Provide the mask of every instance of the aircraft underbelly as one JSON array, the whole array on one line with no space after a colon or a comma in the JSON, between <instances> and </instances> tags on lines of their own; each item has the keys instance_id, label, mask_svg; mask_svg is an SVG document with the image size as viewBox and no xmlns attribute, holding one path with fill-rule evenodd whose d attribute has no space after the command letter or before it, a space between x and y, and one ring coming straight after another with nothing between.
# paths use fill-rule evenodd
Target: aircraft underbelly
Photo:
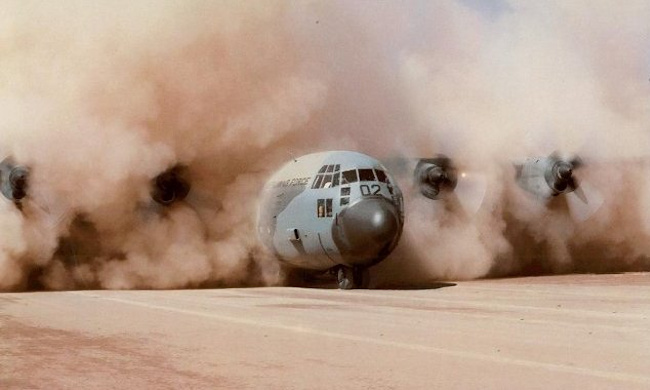
<instances>
[{"instance_id":1,"label":"aircraft underbelly","mask_svg":"<svg viewBox=\"0 0 650 390\"><path fill-rule=\"evenodd\" d=\"M275 241L276 249L282 261L297 267L311 269L319 269L326 270L336 265L328 256L325 248L322 242L322 236L319 232L307 231L300 231L301 240L288 240L283 242Z\"/></svg>"}]
</instances>

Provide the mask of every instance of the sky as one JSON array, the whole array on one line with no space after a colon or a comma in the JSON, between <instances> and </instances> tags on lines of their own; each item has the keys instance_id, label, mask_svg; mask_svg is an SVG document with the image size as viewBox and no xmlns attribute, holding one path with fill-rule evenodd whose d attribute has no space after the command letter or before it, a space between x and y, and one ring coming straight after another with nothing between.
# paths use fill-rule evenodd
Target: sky
<instances>
[{"instance_id":1,"label":"sky","mask_svg":"<svg viewBox=\"0 0 650 390\"><path fill-rule=\"evenodd\" d=\"M502 14L511 10L507 1L505 0L488 0L484 1L480 0L462 0L459 2L478 11L487 18L493 20L499 18Z\"/></svg>"}]
</instances>

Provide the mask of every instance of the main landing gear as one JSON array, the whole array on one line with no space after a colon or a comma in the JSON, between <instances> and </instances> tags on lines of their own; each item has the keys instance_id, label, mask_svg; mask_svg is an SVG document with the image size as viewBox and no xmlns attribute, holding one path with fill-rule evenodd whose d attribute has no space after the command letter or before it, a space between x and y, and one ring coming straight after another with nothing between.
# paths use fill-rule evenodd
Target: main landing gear
<instances>
[{"instance_id":1,"label":"main landing gear","mask_svg":"<svg viewBox=\"0 0 650 390\"><path fill-rule=\"evenodd\" d=\"M369 284L369 272L367 268L353 267L342 266L338 266L335 270L339 289L346 290L358 288L367 288Z\"/></svg>"}]
</instances>

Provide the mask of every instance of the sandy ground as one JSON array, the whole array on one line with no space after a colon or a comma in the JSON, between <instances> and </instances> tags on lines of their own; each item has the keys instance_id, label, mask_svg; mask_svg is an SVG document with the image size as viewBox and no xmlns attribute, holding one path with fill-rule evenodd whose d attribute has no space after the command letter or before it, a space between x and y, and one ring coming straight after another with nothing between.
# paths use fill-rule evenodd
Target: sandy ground
<instances>
[{"instance_id":1,"label":"sandy ground","mask_svg":"<svg viewBox=\"0 0 650 390\"><path fill-rule=\"evenodd\" d=\"M572 389L650 389L650 274L619 274L615 275L577 275L478 281L435 285L428 289L339 291L334 289L270 288L166 291L91 291L0 294L0 389L327 389Z\"/></svg>"}]
</instances>

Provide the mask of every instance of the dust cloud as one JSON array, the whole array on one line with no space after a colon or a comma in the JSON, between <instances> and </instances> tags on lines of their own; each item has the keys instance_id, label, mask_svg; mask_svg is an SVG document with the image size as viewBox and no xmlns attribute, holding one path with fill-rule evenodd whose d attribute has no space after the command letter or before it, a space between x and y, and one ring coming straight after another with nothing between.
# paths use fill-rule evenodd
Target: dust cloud
<instances>
[{"instance_id":1,"label":"dust cloud","mask_svg":"<svg viewBox=\"0 0 650 390\"><path fill-rule=\"evenodd\" d=\"M379 283L412 282L423 279L462 279L530 273L650 270L648 239L650 216L643 158L647 157L650 120L650 2L634 1L615 6L608 2L440 1L381 2L367 1L288 2L190 1L3 1L0 17L0 151L32 169L29 195L22 212L8 201L0 202L0 289L157 288L280 284L278 264L258 245L254 220L258 193L271 172L289 158L318 150L353 149L382 158L426 156L445 152L467 171L483 174L489 185L483 207L475 214L465 215L449 202L431 202L417 196L407 177L398 178L407 196L405 232L397 251L373 272ZM574 221L562 206L548 208L515 187L511 161L559 149L593 162L585 175L602 194L604 205L586 224ZM193 188L187 200L164 209L150 201L151 179L175 164L187 165Z\"/></svg>"},{"instance_id":2,"label":"dust cloud","mask_svg":"<svg viewBox=\"0 0 650 390\"><path fill-rule=\"evenodd\" d=\"M647 189L648 137L650 133L650 28L644 20L650 15L650 2L634 1L621 8L606 2L541 2L510 1L480 2L467 1L426 6L422 17L431 21L429 46L411 51L402 58L401 77L413 118L425 129L418 155L440 151L454 157L463 171L485 175L489 188L481 210L472 216L449 212L449 205L415 201L408 211L400 260L417 259L402 273L398 261L387 261L382 272L388 284L398 279L411 284L417 279L464 279L507 275L582 272L611 272L650 269L647 220L649 206ZM586 167L577 172L592 203L599 198L604 204L584 223L571 217L565 197L555 198L547 205L515 186L512 163L532 156L546 156L556 150L581 156Z\"/></svg>"}]
</instances>

